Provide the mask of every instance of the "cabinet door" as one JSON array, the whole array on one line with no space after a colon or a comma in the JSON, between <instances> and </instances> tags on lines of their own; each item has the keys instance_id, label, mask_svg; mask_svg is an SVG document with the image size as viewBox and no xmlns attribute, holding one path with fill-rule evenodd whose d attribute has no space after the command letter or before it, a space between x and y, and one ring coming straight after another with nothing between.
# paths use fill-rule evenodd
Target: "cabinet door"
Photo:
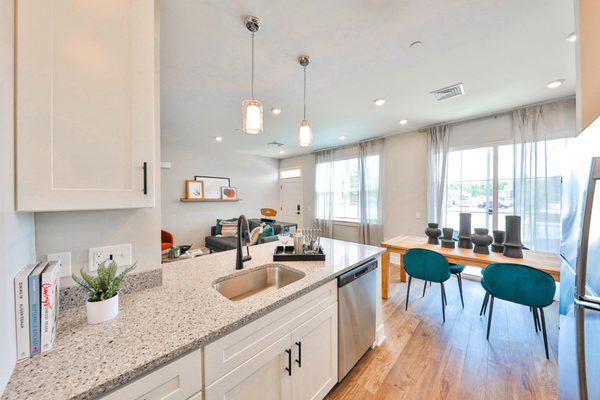
<instances>
[{"instance_id":1,"label":"cabinet door","mask_svg":"<svg viewBox=\"0 0 600 400\"><path fill-rule=\"evenodd\" d=\"M292 400L322 399L337 382L338 371L337 366L338 347L337 342L337 303L330 306L295 330L292 334L293 357L292 392Z\"/></svg>"},{"instance_id":2,"label":"cabinet door","mask_svg":"<svg viewBox=\"0 0 600 400\"><path fill-rule=\"evenodd\" d=\"M44 211L154 207L154 184L156 129L158 119L156 107L157 85L155 36L157 32L154 0L105 0L83 1L61 0L29 0L17 2L16 77L17 209L23 211Z\"/></svg>"},{"instance_id":3,"label":"cabinet door","mask_svg":"<svg viewBox=\"0 0 600 400\"><path fill-rule=\"evenodd\" d=\"M289 364L291 361L286 350L290 350L290 335L288 334L213 384L205 389L205 400L290 400L291 377L286 369L294 366Z\"/></svg>"}]
</instances>

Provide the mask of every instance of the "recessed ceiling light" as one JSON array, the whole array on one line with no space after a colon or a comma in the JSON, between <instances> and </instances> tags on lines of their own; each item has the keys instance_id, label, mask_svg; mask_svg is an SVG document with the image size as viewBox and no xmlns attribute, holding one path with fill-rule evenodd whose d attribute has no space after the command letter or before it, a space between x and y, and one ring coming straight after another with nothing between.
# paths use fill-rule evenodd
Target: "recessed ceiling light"
<instances>
[{"instance_id":1,"label":"recessed ceiling light","mask_svg":"<svg viewBox=\"0 0 600 400\"><path fill-rule=\"evenodd\" d=\"M381 106L385 104L386 100L385 98L379 98L374 100L374 104L377 106Z\"/></svg>"},{"instance_id":2,"label":"recessed ceiling light","mask_svg":"<svg viewBox=\"0 0 600 400\"><path fill-rule=\"evenodd\" d=\"M279 153L280 154L285 154L285 151L284 150L280 150Z\"/></svg>"},{"instance_id":3,"label":"recessed ceiling light","mask_svg":"<svg viewBox=\"0 0 600 400\"><path fill-rule=\"evenodd\" d=\"M271 110L272 114L277 115L279 115L281 113L281 109L276 107L273 107L269 110Z\"/></svg>"},{"instance_id":4,"label":"recessed ceiling light","mask_svg":"<svg viewBox=\"0 0 600 400\"><path fill-rule=\"evenodd\" d=\"M344 140L348 137L344 134L341 134L339 137L340 140Z\"/></svg>"},{"instance_id":5,"label":"recessed ceiling light","mask_svg":"<svg viewBox=\"0 0 600 400\"><path fill-rule=\"evenodd\" d=\"M403 125L407 124L408 121L405 119L403 119L398 122L400 123L398 124Z\"/></svg>"},{"instance_id":6,"label":"recessed ceiling light","mask_svg":"<svg viewBox=\"0 0 600 400\"><path fill-rule=\"evenodd\" d=\"M565 39L569 42L573 42L577 41L577 36L575 32L574 32L570 34Z\"/></svg>"},{"instance_id":7,"label":"recessed ceiling light","mask_svg":"<svg viewBox=\"0 0 600 400\"><path fill-rule=\"evenodd\" d=\"M220 136L216 136L215 139L215 141L220 142L224 139Z\"/></svg>"},{"instance_id":8,"label":"recessed ceiling light","mask_svg":"<svg viewBox=\"0 0 600 400\"><path fill-rule=\"evenodd\" d=\"M554 89L559 87L563 84L565 80L563 79L557 79L559 80L555 80L548 83L547 84L546 86L551 89Z\"/></svg>"}]
</instances>

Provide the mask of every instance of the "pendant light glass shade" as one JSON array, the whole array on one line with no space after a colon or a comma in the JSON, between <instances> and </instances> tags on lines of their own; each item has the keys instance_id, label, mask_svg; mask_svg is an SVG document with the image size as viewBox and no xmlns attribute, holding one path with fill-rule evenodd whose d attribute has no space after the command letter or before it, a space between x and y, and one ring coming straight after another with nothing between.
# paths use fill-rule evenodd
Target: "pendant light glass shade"
<instances>
[{"instance_id":1,"label":"pendant light glass shade","mask_svg":"<svg viewBox=\"0 0 600 400\"><path fill-rule=\"evenodd\" d=\"M299 146L303 147L307 147L312 145L312 141L313 139L312 135L312 131L308 120L302 120L299 126L298 137L298 142Z\"/></svg>"},{"instance_id":2,"label":"pendant light glass shade","mask_svg":"<svg viewBox=\"0 0 600 400\"><path fill-rule=\"evenodd\" d=\"M243 125L243 132L247 134L261 134L263 131L263 106L261 101L254 99L246 99L242 101Z\"/></svg>"}]
</instances>

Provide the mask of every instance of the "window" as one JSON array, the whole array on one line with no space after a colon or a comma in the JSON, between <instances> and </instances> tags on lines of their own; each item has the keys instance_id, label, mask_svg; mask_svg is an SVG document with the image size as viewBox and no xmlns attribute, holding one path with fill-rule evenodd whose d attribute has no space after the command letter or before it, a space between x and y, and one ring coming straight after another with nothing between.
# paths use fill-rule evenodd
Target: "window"
<instances>
[{"instance_id":1,"label":"window","mask_svg":"<svg viewBox=\"0 0 600 400\"><path fill-rule=\"evenodd\" d=\"M327 213L324 206L330 202L324 200L330 196L333 205L333 220L358 222L360 218L360 187L358 158L336 160L332 163L319 163L316 167L316 177L317 181L315 186L317 194L316 209L316 217L324 217ZM370 220L377 220L377 201L379 182L379 155L374 155L366 158L366 197L368 205L368 215ZM331 176L332 182L331 186L329 180ZM329 188L333 188L331 193Z\"/></svg>"},{"instance_id":2,"label":"window","mask_svg":"<svg viewBox=\"0 0 600 400\"><path fill-rule=\"evenodd\" d=\"M301 169L299 168L296 168L292 169L280 170L280 179L285 179L301 177Z\"/></svg>"},{"instance_id":3,"label":"window","mask_svg":"<svg viewBox=\"0 0 600 400\"><path fill-rule=\"evenodd\" d=\"M560 153L569 139L556 139L516 146L512 144L501 144L471 149L450 151L448 155L447 178L443 216L444 225L459 230L459 213L467 212L472 214L472 228L484 228L505 230L505 216L515 214L515 209L520 210L516 213L522 216L522 241L529 248L551 251L558 251L560 240L560 206L561 196ZM537 153L538 165L520 165L523 159L521 151ZM515 179L520 168L529 169L522 176L533 176L526 179Z\"/></svg>"}]
</instances>

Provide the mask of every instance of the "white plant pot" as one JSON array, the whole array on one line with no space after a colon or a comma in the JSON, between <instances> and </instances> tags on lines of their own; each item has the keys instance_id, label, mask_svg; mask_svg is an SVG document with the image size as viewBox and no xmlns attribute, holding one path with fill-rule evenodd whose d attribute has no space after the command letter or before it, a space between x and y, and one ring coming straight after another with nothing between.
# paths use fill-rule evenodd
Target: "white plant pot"
<instances>
[{"instance_id":1,"label":"white plant pot","mask_svg":"<svg viewBox=\"0 0 600 400\"><path fill-rule=\"evenodd\" d=\"M118 315L119 309L119 298L118 293L110 299L96 302L86 301L87 317L87 322L90 324L96 324L104 322L112 319Z\"/></svg>"}]
</instances>

